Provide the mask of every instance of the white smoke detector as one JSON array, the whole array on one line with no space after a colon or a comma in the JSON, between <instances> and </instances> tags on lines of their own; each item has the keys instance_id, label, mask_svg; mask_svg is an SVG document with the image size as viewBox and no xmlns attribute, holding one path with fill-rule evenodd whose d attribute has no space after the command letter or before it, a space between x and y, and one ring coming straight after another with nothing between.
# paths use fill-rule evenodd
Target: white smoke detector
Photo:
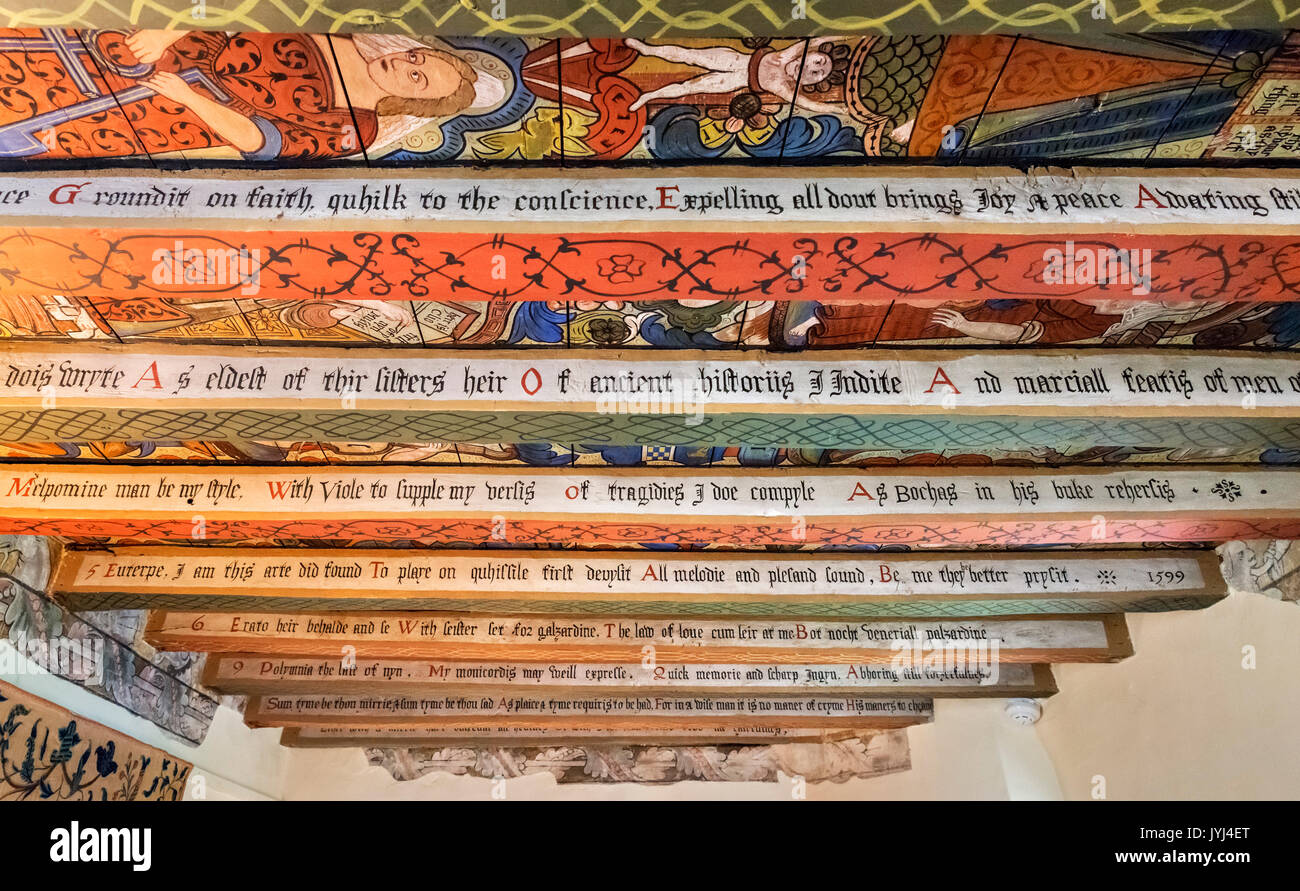
<instances>
[{"instance_id":1,"label":"white smoke detector","mask_svg":"<svg viewBox=\"0 0 1300 891\"><path fill-rule=\"evenodd\" d=\"M1014 723L1025 726L1029 726L1038 722L1042 715L1042 708L1037 700L1026 698L1014 698L1007 701L1005 707L1006 714Z\"/></svg>"}]
</instances>

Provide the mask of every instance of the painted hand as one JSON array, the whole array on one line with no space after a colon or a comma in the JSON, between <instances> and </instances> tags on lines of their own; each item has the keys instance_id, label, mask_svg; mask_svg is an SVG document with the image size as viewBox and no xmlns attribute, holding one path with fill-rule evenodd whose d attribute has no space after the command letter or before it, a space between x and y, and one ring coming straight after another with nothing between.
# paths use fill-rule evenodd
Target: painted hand
<instances>
[{"instance_id":1,"label":"painted hand","mask_svg":"<svg viewBox=\"0 0 1300 891\"><path fill-rule=\"evenodd\" d=\"M174 73L166 72L157 72L147 78L141 79L139 83L151 89L159 95L163 97L188 106L197 94L183 79Z\"/></svg>"},{"instance_id":2,"label":"painted hand","mask_svg":"<svg viewBox=\"0 0 1300 891\"><path fill-rule=\"evenodd\" d=\"M160 59L165 51L182 36L185 32L170 30L139 30L126 36L125 41L131 52L140 63L147 64L154 64Z\"/></svg>"},{"instance_id":3,"label":"painted hand","mask_svg":"<svg viewBox=\"0 0 1300 891\"><path fill-rule=\"evenodd\" d=\"M930 319L938 324L952 329L962 333L968 324L968 320L960 313L954 310L941 308L935 311Z\"/></svg>"}]
</instances>

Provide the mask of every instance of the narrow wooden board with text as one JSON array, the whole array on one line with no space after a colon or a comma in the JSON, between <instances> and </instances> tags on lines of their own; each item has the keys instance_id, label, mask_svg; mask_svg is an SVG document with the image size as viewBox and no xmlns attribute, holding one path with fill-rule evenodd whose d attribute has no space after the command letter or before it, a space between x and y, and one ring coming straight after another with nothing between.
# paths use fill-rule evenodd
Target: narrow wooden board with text
<instances>
[{"instance_id":1,"label":"narrow wooden board with text","mask_svg":"<svg viewBox=\"0 0 1300 891\"><path fill-rule=\"evenodd\" d=\"M880 350L727 356L707 351L408 351L283 347L162 346L142 353L131 344L34 343L7 353L8 372L0 380L0 442L179 440L309 440L363 442L579 442L588 444L727 445L896 449L1003 448L1093 446L1229 448L1300 447L1300 360L1284 352L1132 350Z\"/></svg>"},{"instance_id":2,"label":"narrow wooden board with text","mask_svg":"<svg viewBox=\"0 0 1300 891\"><path fill-rule=\"evenodd\" d=\"M888 303L901 297L941 302L981 292L1003 299L1087 299L1101 301L1289 301L1297 298L1290 267L1300 215L1300 175L1277 169L1211 170L1042 169L860 166L850 172L783 166L728 167L725 174L706 166L632 170L526 169L468 174L459 169L313 171L91 172L73 179L61 171L0 175L0 248L22 259L8 272L5 293L23 296L62 295L119 302L193 298L267 300L409 300L450 293L464 300L650 301L671 292L703 300L816 299L823 302Z\"/></svg>"},{"instance_id":3,"label":"narrow wooden board with text","mask_svg":"<svg viewBox=\"0 0 1300 891\"><path fill-rule=\"evenodd\" d=\"M589 547L624 544L760 548L768 546L895 546L951 547L1086 544L1300 537L1300 470L1208 465L1172 468L857 467L801 469L766 474L749 468L460 467L168 466L0 464L0 533L83 537L115 536L129 544L298 539L373 544L392 540L424 545L559 543Z\"/></svg>"},{"instance_id":4,"label":"narrow wooden board with text","mask_svg":"<svg viewBox=\"0 0 1300 891\"><path fill-rule=\"evenodd\" d=\"M898 553L855 555L600 554L443 551L121 548L110 551L65 550L50 585L58 601L71 610L162 608L196 611L407 610L645 615L953 616L1156 611L1206 607L1227 594L1213 551L1164 552L1124 551L1018 554L958 553L944 554Z\"/></svg>"},{"instance_id":5,"label":"narrow wooden board with text","mask_svg":"<svg viewBox=\"0 0 1300 891\"><path fill-rule=\"evenodd\" d=\"M606 694L591 696L565 688L546 688L505 695L490 695L482 691L452 688L428 696L371 696L363 694L267 695L249 697L243 715L248 727L315 725L419 727L430 730L492 726L512 728L522 723L616 731L620 729L696 729L704 721L720 727L741 729L760 724L775 727L879 730L925 723L933 718L933 702L927 698L901 697L886 699L812 693L789 695L747 693L738 697L719 694Z\"/></svg>"},{"instance_id":6,"label":"narrow wooden board with text","mask_svg":"<svg viewBox=\"0 0 1300 891\"><path fill-rule=\"evenodd\" d=\"M928 664L1096 662L1118 661L1133 653L1123 614L984 619L861 621L711 619L705 620L671 618L490 616L446 613L206 613L152 611L146 628L144 640L161 650L369 659L432 659L453 661L629 663L652 656L656 663L751 664L883 663L920 668Z\"/></svg>"},{"instance_id":7,"label":"narrow wooden board with text","mask_svg":"<svg viewBox=\"0 0 1300 891\"><path fill-rule=\"evenodd\" d=\"M202 681L205 687L227 695L354 693L358 694L431 693L454 687L501 693L550 686L597 694L603 691L673 692L708 691L727 693L764 692L831 692L865 697L906 695L967 698L1048 697L1058 691L1049 664L996 662L898 667L876 664L672 664L645 659L628 663L575 663L453 662L438 660L345 660L316 657L292 657L255 653L211 653L207 658Z\"/></svg>"}]
</instances>

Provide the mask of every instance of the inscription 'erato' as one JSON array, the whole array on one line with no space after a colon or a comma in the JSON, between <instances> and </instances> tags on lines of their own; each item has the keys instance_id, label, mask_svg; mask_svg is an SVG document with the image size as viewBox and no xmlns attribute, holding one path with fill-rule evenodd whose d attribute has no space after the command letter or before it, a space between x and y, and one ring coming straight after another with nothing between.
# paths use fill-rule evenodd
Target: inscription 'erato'
<instances>
[{"instance_id":1,"label":"inscription 'erato'","mask_svg":"<svg viewBox=\"0 0 1300 891\"><path fill-rule=\"evenodd\" d=\"M1059 554L1050 558L994 557L964 554L941 559L902 555L873 559L804 556L797 560L666 555L643 559L590 556L536 556L511 552L490 554L422 553L293 552L272 554L244 550L198 553L186 548L182 553L160 554L154 551L68 552L71 587L80 590L196 590L282 591L286 580L324 591L393 592L561 592L577 595L691 594L820 595L896 596L900 595L1076 593L1088 591L1184 591L1204 588L1205 581L1198 559L1186 556L1148 556Z\"/></svg>"},{"instance_id":2,"label":"inscription 'erato'","mask_svg":"<svg viewBox=\"0 0 1300 891\"><path fill-rule=\"evenodd\" d=\"M931 223L937 218L991 224L1123 223L1130 226L1167 223L1300 225L1294 194L1300 177L1273 170L1268 178L1225 175L1213 170L1180 176L1147 169L1139 176L1112 176L1082 172L1070 175L972 169L833 176L824 169L787 168L756 179L739 179L685 170L603 175L599 178L515 170L508 176L484 174L472 178L412 171L402 179L375 173L278 179L273 185L255 178L157 172L150 175L98 174L72 179L61 173L0 176L0 217L65 217L83 220L224 220L256 227L297 221L437 223L473 228L488 224L588 224L651 223L671 228L684 222L917 223Z\"/></svg>"},{"instance_id":3,"label":"inscription 'erato'","mask_svg":"<svg viewBox=\"0 0 1300 891\"><path fill-rule=\"evenodd\" d=\"M524 516L532 514L643 518L653 515L682 519L684 510L694 517L837 517L1012 513L1019 515L1091 512L1102 517L1138 511L1145 513L1273 511L1288 515L1297 512L1294 496L1300 472L1287 470L1242 470L1238 468L1146 469L1084 473L1029 470L979 474L928 474L874 469L789 473L774 477L690 471L632 475L610 470L579 472L535 469L525 476L512 470L416 469L220 470L0 465L0 508L15 516L61 517L115 510L153 517L172 516L189 520L200 510L214 515L345 516L364 511L387 515Z\"/></svg>"},{"instance_id":4,"label":"inscription 'erato'","mask_svg":"<svg viewBox=\"0 0 1300 891\"><path fill-rule=\"evenodd\" d=\"M670 353L643 360L591 354L574 358L513 357L454 354L423 357L359 355L352 351L214 355L174 348L163 354L133 355L117 350L43 352L14 350L0 364L0 396L41 400L70 408L87 400L160 401L176 407L214 405L233 398L297 408L337 409L346 398L350 409L443 408L460 411L526 410L562 407L581 412L690 415L697 412L806 410L811 406L841 411L919 408L1041 410L1053 414L1064 408L1113 409L1135 412L1218 408L1233 413L1300 413L1300 361L1284 354L1199 355L1192 353L1044 353L1025 350L960 354L939 358L895 352L820 359L770 357L730 359Z\"/></svg>"}]
</instances>

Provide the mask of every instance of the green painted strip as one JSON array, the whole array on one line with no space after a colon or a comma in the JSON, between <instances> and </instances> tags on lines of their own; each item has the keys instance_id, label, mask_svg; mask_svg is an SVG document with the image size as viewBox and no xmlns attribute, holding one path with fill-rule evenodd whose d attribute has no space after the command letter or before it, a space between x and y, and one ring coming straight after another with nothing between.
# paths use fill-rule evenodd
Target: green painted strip
<instances>
[{"instance_id":1,"label":"green painted strip","mask_svg":"<svg viewBox=\"0 0 1300 891\"><path fill-rule=\"evenodd\" d=\"M96 0L50 0L36 7L13 6L0 19L7 27L131 27L287 32L365 32L565 38L631 35L646 37L703 36L730 37L876 33L905 34L962 33L1131 33L1152 30L1186 30L1270 28L1294 22L1298 10L1281 3L1258 0L1065 0L1029 3L1024 0L870 0L750 0L744 3L703 0L549 0L544 4L505 0L422 0L378 0L332 7L309 0L293 0L225 5L179 0L130 4Z\"/></svg>"},{"instance_id":2,"label":"green painted strip","mask_svg":"<svg viewBox=\"0 0 1300 891\"><path fill-rule=\"evenodd\" d=\"M0 441L20 442L177 440L321 440L355 442L573 442L588 445L667 445L951 450L955 449L1117 446L1159 448L1300 448L1300 418L1157 417L1127 418L1100 415L1032 417L994 416L795 414L643 415L554 412L434 412L346 409L329 411L192 409L151 409L62 409L0 412Z\"/></svg>"}]
</instances>

